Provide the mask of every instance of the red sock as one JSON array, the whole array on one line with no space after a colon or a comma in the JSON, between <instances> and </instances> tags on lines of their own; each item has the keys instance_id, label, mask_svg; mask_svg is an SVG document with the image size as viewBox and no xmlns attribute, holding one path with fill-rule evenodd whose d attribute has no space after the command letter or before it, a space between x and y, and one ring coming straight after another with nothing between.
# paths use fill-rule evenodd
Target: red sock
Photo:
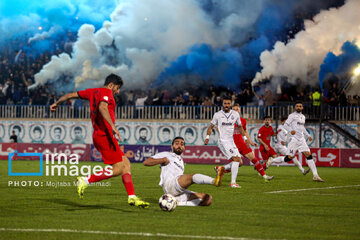
<instances>
[{"instance_id":1,"label":"red sock","mask_svg":"<svg viewBox=\"0 0 360 240\"><path fill-rule=\"evenodd\" d=\"M122 180L125 187L128 195L135 195L135 194L132 178L131 174L127 173L122 175Z\"/></svg>"},{"instance_id":2,"label":"red sock","mask_svg":"<svg viewBox=\"0 0 360 240\"><path fill-rule=\"evenodd\" d=\"M100 171L96 173L96 175L94 174L89 177L88 180L89 183L98 182L112 177L112 175L109 176L104 174L109 172L106 170L102 170L104 171Z\"/></svg>"},{"instance_id":3,"label":"red sock","mask_svg":"<svg viewBox=\"0 0 360 240\"><path fill-rule=\"evenodd\" d=\"M250 161L254 164L254 165L257 170L261 175L262 176L266 175L265 174L265 172L261 164L257 159L256 156L255 158Z\"/></svg>"},{"instance_id":4,"label":"red sock","mask_svg":"<svg viewBox=\"0 0 360 240\"><path fill-rule=\"evenodd\" d=\"M267 169L266 164L267 161L266 160L263 164L263 166L262 166L265 171Z\"/></svg>"}]
</instances>

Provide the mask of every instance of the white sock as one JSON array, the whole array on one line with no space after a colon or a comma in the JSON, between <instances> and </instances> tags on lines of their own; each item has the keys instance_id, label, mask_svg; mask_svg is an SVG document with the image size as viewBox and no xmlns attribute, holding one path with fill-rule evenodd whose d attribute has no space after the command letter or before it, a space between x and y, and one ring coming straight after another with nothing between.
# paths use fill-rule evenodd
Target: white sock
<instances>
[{"instance_id":1,"label":"white sock","mask_svg":"<svg viewBox=\"0 0 360 240\"><path fill-rule=\"evenodd\" d=\"M232 162L231 171L231 183L236 183L236 180L238 173L239 166L239 162L232 161L234 162Z\"/></svg>"},{"instance_id":2,"label":"white sock","mask_svg":"<svg viewBox=\"0 0 360 240\"><path fill-rule=\"evenodd\" d=\"M224 166L225 170L230 170L232 166L232 162L229 163L225 165Z\"/></svg>"},{"instance_id":3,"label":"white sock","mask_svg":"<svg viewBox=\"0 0 360 240\"><path fill-rule=\"evenodd\" d=\"M314 177L317 176L318 176L317 169L314 161L312 159L310 160L306 160L307 163L312 172Z\"/></svg>"},{"instance_id":4,"label":"white sock","mask_svg":"<svg viewBox=\"0 0 360 240\"><path fill-rule=\"evenodd\" d=\"M197 184L214 184L214 178L201 174L194 174L192 178L193 182Z\"/></svg>"},{"instance_id":5,"label":"white sock","mask_svg":"<svg viewBox=\"0 0 360 240\"><path fill-rule=\"evenodd\" d=\"M304 169L301 164L297 159L295 156L292 160L294 163L299 169L302 173L304 173Z\"/></svg>"},{"instance_id":6,"label":"white sock","mask_svg":"<svg viewBox=\"0 0 360 240\"><path fill-rule=\"evenodd\" d=\"M271 162L275 163L279 163L284 162L284 160L285 156L280 156L272 159L274 160Z\"/></svg>"},{"instance_id":7,"label":"white sock","mask_svg":"<svg viewBox=\"0 0 360 240\"><path fill-rule=\"evenodd\" d=\"M178 204L176 205L181 206L198 206L202 200L203 199L194 199L194 200L183 202L178 202Z\"/></svg>"}]
</instances>

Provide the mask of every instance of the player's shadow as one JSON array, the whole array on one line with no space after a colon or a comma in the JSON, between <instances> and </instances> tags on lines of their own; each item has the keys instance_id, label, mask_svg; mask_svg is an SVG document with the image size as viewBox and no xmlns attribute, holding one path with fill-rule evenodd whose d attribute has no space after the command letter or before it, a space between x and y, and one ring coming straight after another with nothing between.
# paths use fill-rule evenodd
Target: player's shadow
<instances>
[{"instance_id":1,"label":"player's shadow","mask_svg":"<svg viewBox=\"0 0 360 240\"><path fill-rule=\"evenodd\" d=\"M133 212L131 211L118 208L111 207L110 205L98 204L84 204L73 201L67 200L68 199L63 199L57 198L59 199L42 199L45 201L52 203L54 203L70 207L64 210L69 211L90 210L94 210L105 209L118 211L125 212Z\"/></svg>"}]
</instances>

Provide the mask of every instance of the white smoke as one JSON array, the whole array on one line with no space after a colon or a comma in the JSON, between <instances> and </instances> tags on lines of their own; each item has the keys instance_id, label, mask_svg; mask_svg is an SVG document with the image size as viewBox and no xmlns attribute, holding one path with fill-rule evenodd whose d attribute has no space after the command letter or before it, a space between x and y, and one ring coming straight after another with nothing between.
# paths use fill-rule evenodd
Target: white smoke
<instances>
[{"instance_id":1,"label":"white smoke","mask_svg":"<svg viewBox=\"0 0 360 240\"><path fill-rule=\"evenodd\" d=\"M33 37L29 38L28 43L29 44L35 41L39 41L50 38L52 35L62 30L62 27L58 25L57 25L50 28L49 31L45 31L41 33L36 33Z\"/></svg>"},{"instance_id":2,"label":"white smoke","mask_svg":"<svg viewBox=\"0 0 360 240\"><path fill-rule=\"evenodd\" d=\"M349 41L356 41L359 46L360 34L360 15L358 11L360 8L360 1L356 0L348 0L343 6L337 9L333 8L328 10L323 10L311 20L304 21L305 26L304 30L296 34L295 38L291 40L286 44L279 42L275 44L273 50L269 51L264 51L260 56L262 71L257 73L252 82L253 86L264 79L268 79L272 77L287 77L290 83L295 83L299 80L304 83L309 83L314 85L319 82L318 75L321 65L327 53L331 51L337 55L341 52L341 48L344 42Z\"/></svg>"},{"instance_id":3,"label":"white smoke","mask_svg":"<svg viewBox=\"0 0 360 240\"><path fill-rule=\"evenodd\" d=\"M110 73L118 74L122 76L127 87L146 87L173 61L183 54L186 54L190 47L198 43L205 43L215 47L224 46L248 37L249 33L241 30L248 29L254 24L262 11L264 1L243 1L242 7L233 8L240 3L236 0L230 0L225 3L218 0L212 1L222 7L219 16L215 18L201 7L198 1L188 0L146 0L121 1L111 16L111 21L105 21L102 28L95 32L94 26L85 24L81 27L78 33L78 39L74 46L72 55L63 54L52 59L35 77L36 84L42 84L48 81L55 81L61 76L65 75L74 78L76 87L87 86L99 86L103 81L104 77ZM247 17L243 17L244 13L252 11Z\"/></svg>"}]
</instances>

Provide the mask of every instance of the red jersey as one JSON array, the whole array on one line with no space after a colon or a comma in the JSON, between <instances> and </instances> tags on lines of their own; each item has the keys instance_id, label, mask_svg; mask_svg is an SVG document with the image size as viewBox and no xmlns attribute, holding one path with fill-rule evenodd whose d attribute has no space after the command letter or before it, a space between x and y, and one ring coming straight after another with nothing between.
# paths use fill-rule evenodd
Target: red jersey
<instances>
[{"instance_id":1,"label":"red jersey","mask_svg":"<svg viewBox=\"0 0 360 240\"><path fill-rule=\"evenodd\" d=\"M98 136L103 136L111 133L112 136L112 129L108 122L104 119L99 110L99 105L101 101L108 103L108 107L109 113L113 123L115 123L115 108L116 104L114 99L112 90L105 88L93 88L91 89L87 89L82 91L78 91L78 96L82 99L89 100L90 104L91 114L91 118L94 131L93 137Z\"/></svg>"},{"instance_id":2,"label":"red jersey","mask_svg":"<svg viewBox=\"0 0 360 240\"><path fill-rule=\"evenodd\" d=\"M247 123L245 119L241 117L240 116L241 123L244 130L245 132L246 130L246 125ZM241 136L240 130L239 132L237 124L235 124L234 135L240 134Z\"/></svg>"},{"instance_id":3,"label":"red jersey","mask_svg":"<svg viewBox=\"0 0 360 240\"><path fill-rule=\"evenodd\" d=\"M271 136L275 134L272 127L270 125L268 128L264 126L262 126L259 130L258 134L258 138L260 138L265 143L269 146L270 146Z\"/></svg>"}]
</instances>

